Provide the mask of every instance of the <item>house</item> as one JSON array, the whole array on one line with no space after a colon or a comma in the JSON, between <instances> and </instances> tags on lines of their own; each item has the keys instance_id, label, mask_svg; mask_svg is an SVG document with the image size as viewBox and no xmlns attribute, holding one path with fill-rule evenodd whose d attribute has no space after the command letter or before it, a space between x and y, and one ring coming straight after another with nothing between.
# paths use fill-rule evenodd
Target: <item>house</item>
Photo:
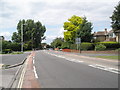
<instances>
[{"instance_id":1,"label":"house","mask_svg":"<svg viewBox=\"0 0 120 90\"><path fill-rule=\"evenodd\" d=\"M120 42L120 30L119 30L115 32L116 37L116 41L119 42Z\"/></svg>"},{"instance_id":2,"label":"house","mask_svg":"<svg viewBox=\"0 0 120 90\"><path fill-rule=\"evenodd\" d=\"M94 39L96 39L101 42L106 41L116 41L116 36L113 31L114 30L109 31L108 32L106 28L104 31L102 31L94 32L93 37L94 35Z\"/></svg>"}]
</instances>

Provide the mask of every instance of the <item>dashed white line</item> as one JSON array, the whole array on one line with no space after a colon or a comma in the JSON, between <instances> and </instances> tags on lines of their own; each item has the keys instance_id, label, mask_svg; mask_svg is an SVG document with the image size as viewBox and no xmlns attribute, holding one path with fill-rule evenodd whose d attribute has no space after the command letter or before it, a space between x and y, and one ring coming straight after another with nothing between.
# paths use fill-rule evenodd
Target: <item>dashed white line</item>
<instances>
[{"instance_id":1,"label":"dashed white line","mask_svg":"<svg viewBox=\"0 0 120 90\"><path fill-rule=\"evenodd\" d=\"M33 58L33 64L35 64L35 60Z\"/></svg>"},{"instance_id":2,"label":"dashed white line","mask_svg":"<svg viewBox=\"0 0 120 90\"><path fill-rule=\"evenodd\" d=\"M120 72L118 69L114 68L107 67L102 65L96 64L94 65L88 65L88 66L98 69L111 72L118 74L120 74L119 72ZM51 55L54 56L61 58L65 58L63 59L73 62L80 63L85 62L80 60L69 58L67 58L63 56L50 53L46 52L46 53Z\"/></svg>"},{"instance_id":3,"label":"dashed white line","mask_svg":"<svg viewBox=\"0 0 120 90\"><path fill-rule=\"evenodd\" d=\"M35 66L33 66L34 70L35 77L38 78L38 77Z\"/></svg>"},{"instance_id":4,"label":"dashed white line","mask_svg":"<svg viewBox=\"0 0 120 90\"><path fill-rule=\"evenodd\" d=\"M88 65L88 66L99 69L107 71L118 74L120 74L118 69L107 67L102 65L96 64L94 65Z\"/></svg>"}]
</instances>

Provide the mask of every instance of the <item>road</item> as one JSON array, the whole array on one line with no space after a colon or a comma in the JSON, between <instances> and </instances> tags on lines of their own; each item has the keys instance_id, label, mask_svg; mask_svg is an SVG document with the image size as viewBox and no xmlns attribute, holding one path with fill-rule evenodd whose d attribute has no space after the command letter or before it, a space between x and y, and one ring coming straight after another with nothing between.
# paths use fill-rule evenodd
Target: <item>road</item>
<instances>
[{"instance_id":1,"label":"road","mask_svg":"<svg viewBox=\"0 0 120 90\"><path fill-rule=\"evenodd\" d=\"M23 62L21 61L27 57L28 54L29 56L29 51L28 53L20 54L16 54L14 55L10 54L2 55L2 63L6 65L12 65L17 64L21 62Z\"/></svg>"},{"instance_id":2,"label":"road","mask_svg":"<svg viewBox=\"0 0 120 90\"><path fill-rule=\"evenodd\" d=\"M12 80L12 79L19 68L19 67L20 66L8 69L0 69L0 87L2 87L7 88L10 83ZM22 54L10 55L2 55L2 63L6 65L12 65L17 64L23 61L23 59L25 59L29 54L30 53L26 53Z\"/></svg>"},{"instance_id":3,"label":"road","mask_svg":"<svg viewBox=\"0 0 120 90\"><path fill-rule=\"evenodd\" d=\"M108 70L111 68L116 68L117 66L117 62L108 61L101 60L101 62L99 59L95 61L96 60L90 60L90 58L81 58L72 54L56 52L52 51L37 51L36 54L34 62L34 64L36 68L37 76L39 77L36 77L38 80L42 88L118 88L118 73L117 75L116 71ZM102 65L106 65L110 67L107 69L104 69L99 66L100 67L91 66L95 64L96 66L98 64L100 63ZM109 65L106 64L108 63ZM77 58L77 62L76 60ZM96 64L94 63L98 63Z\"/></svg>"}]
</instances>

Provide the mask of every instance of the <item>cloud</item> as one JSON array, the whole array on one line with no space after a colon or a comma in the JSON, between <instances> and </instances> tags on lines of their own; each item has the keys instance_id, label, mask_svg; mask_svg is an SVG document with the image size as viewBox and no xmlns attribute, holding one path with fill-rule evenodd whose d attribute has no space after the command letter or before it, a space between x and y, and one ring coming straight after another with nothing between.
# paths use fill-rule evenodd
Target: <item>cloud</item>
<instances>
[{"instance_id":1,"label":"cloud","mask_svg":"<svg viewBox=\"0 0 120 90\"><path fill-rule=\"evenodd\" d=\"M5 40L10 40L11 38L11 33L9 32L0 32L0 36L4 36L5 38Z\"/></svg>"},{"instance_id":2,"label":"cloud","mask_svg":"<svg viewBox=\"0 0 120 90\"><path fill-rule=\"evenodd\" d=\"M94 26L94 31L104 28L110 28L110 19L109 17L111 16L115 6L118 4L119 0L81 0L1 0L0 3L0 10L2 10L2 12L0 12L0 27L1 31L2 29L6 30L7 33L8 31L9 30L5 28L16 28L16 26L19 20L22 19L33 19L36 21L41 21L47 28L46 36L48 36L47 40L46 40L48 43L51 37L51 40L55 37L60 35L63 36L62 27L64 22L73 15L84 16L86 16L88 20L92 22ZM56 26L54 27L49 27L51 26Z\"/></svg>"}]
</instances>

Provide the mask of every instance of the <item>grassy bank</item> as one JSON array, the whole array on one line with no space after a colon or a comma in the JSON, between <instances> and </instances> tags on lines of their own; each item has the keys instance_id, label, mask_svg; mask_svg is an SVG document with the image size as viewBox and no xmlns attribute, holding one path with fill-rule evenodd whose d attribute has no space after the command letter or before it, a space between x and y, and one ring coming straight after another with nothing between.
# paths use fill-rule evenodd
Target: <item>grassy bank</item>
<instances>
[{"instance_id":1,"label":"grassy bank","mask_svg":"<svg viewBox=\"0 0 120 90\"><path fill-rule=\"evenodd\" d=\"M95 56L95 57L107 59L113 59L118 60L118 56Z\"/></svg>"}]
</instances>

